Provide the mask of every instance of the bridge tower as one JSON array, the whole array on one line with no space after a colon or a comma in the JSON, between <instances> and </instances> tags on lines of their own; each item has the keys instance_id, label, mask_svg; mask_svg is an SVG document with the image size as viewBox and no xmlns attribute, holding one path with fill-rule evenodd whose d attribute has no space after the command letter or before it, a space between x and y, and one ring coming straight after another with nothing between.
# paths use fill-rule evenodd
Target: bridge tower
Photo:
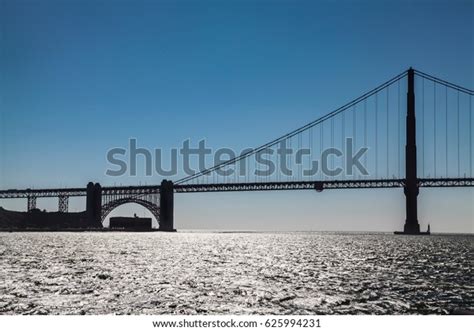
<instances>
[{"instance_id":1,"label":"bridge tower","mask_svg":"<svg viewBox=\"0 0 474 331\"><path fill-rule=\"evenodd\" d=\"M414 69L410 68L408 72L407 109L406 124L406 146L405 150L406 156L406 165L405 175L406 173L404 192L406 199L406 219L403 234L420 234L420 228L417 216L417 197L419 193L417 174L416 135L415 101L414 82Z\"/></svg>"},{"instance_id":2,"label":"bridge tower","mask_svg":"<svg viewBox=\"0 0 474 331\"><path fill-rule=\"evenodd\" d=\"M175 231L174 226L174 185L172 181L168 180L162 180L160 187L160 222L159 229L162 231Z\"/></svg>"}]
</instances>

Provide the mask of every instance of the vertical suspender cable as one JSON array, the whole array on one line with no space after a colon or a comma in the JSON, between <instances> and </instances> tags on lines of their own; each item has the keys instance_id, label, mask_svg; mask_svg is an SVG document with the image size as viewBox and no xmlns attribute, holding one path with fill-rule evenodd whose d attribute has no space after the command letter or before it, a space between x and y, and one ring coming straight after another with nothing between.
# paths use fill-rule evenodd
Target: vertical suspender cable
<instances>
[{"instance_id":1,"label":"vertical suspender cable","mask_svg":"<svg viewBox=\"0 0 474 331\"><path fill-rule=\"evenodd\" d=\"M290 149L290 158L288 168L290 171L290 178L293 179L293 160L292 156L293 154L293 150L291 146L291 140L294 138L290 137L292 138L288 138L288 146Z\"/></svg>"},{"instance_id":2,"label":"vertical suspender cable","mask_svg":"<svg viewBox=\"0 0 474 331\"><path fill-rule=\"evenodd\" d=\"M353 110L353 142L352 147L353 145L353 150L355 150L357 149L356 138L356 105L354 105ZM348 170L347 168L346 171Z\"/></svg>"},{"instance_id":3,"label":"vertical suspender cable","mask_svg":"<svg viewBox=\"0 0 474 331\"><path fill-rule=\"evenodd\" d=\"M401 137L400 130L401 115L400 102L400 82L398 79L397 83L398 95L397 101L398 100L397 106L398 110L398 115L397 120L398 128L397 132L398 136L397 138L398 156L398 178L402 177L401 176L401 146L400 135Z\"/></svg>"},{"instance_id":4,"label":"vertical suspender cable","mask_svg":"<svg viewBox=\"0 0 474 331\"><path fill-rule=\"evenodd\" d=\"M311 127L309 133L309 142L308 147L309 145L309 150L310 154L308 160L308 169L310 172L311 168L311 165L313 157L312 158L313 148L313 127Z\"/></svg>"},{"instance_id":5,"label":"vertical suspender cable","mask_svg":"<svg viewBox=\"0 0 474 331\"><path fill-rule=\"evenodd\" d=\"M334 117L331 117L331 144L330 148L334 148ZM331 158L331 170L334 169L334 162L335 160L333 155Z\"/></svg>"},{"instance_id":6,"label":"vertical suspender cable","mask_svg":"<svg viewBox=\"0 0 474 331\"><path fill-rule=\"evenodd\" d=\"M343 155L345 156L345 147L344 143L345 135L345 112L343 112L341 117L342 117L342 124L341 137L341 147ZM347 169L346 170L343 166L343 171L342 175L343 179L345 177L345 173Z\"/></svg>"},{"instance_id":7,"label":"vertical suspender cable","mask_svg":"<svg viewBox=\"0 0 474 331\"><path fill-rule=\"evenodd\" d=\"M469 147L470 171L470 177L471 179L473 175L472 172L472 131L472 97L470 94L469 99L469 141Z\"/></svg>"},{"instance_id":8,"label":"vertical suspender cable","mask_svg":"<svg viewBox=\"0 0 474 331\"><path fill-rule=\"evenodd\" d=\"M460 93L458 89L457 96L457 148L458 158L457 162L458 174L458 178L460 178Z\"/></svg>"},{"instance_id":9,"label":"vertical suspender cable","mask_svg":"<svg viewBox=\"0 0 474 331\"><path fill-rule=\"evenodd\" d=\"M436 177L437 172L437 168L436 159L437 161L436 152L437 139L436 130L436 88L436 84L434 81L433 85L434 89L434 104L433 108L434 114L434 142L433 147L434 145L434 177Z\"/></svg>"},{"instance_id":10,"label":"vertical suspender cable","mask_svg":"<svg viewBox=\"0 0 474 331\"><path fill-rule=\"evenodd\" d=\"M448 171L448 88L446 85L445 94L445 169L445 175L447 179L449 174Z\"/></svg>"},{"instance_id":11,"label":"vertical suspender cable","mask_svg":"<svg viewBox=\"0 0 474 331\"><path fill-rule=\"evenodd\" d=\"M250 157L247 157L247 170L246 168L247 174L247 184L250 180Z\"/></svg>"},{"instance_id":12,"label":"vertical suspender cable","mask_svg":"<svg viewBox=\"0 0 474 331\"><path fill-rule=\"evenodd\" d=\"M258 182L259 182L260 176L256 174L260 173L260 165L257 161L258 154L262 154L261 152L257 152L255 155L255 173L254 171L255 180L253 181Z\"/></svg>"},{"instance_id":13,"label":"vertical suspender cable","mask_svg":"<svg viewBox=\"0 0 474 331\"><path fill-rule=\"evenodd\" d=\"M298 136L298 151L301 151L302 145L303 132L301 132ZM300 161L298 167L299 169L298 178L302 179L302 160L298 160Z\"/></svg>"},{"instance_id":14,"label":"vertical suspender cable","mask_svg":"<svg viewBox=\"0 0 474 331\"><path fill-rule=\"evenodd\" d=\"M425 79L426 78L422 77L422 121L421 125L422 143L421 149L422 147L422 176L425 177L425 135L424 131L425 127Z\"/></svg>"},{"instance_id":15,"label":"vertical suspender cable","mask_svg":"<svg viewBox=\"0 0 474 331\"><path fill-rule=\"evenodd\" d=\"M378 91L375 95L375 176L377 180L378 178Z\"/></svg>"},{"instance_id":16,"label":"vertical suspender cable","mask_svg":"<svg viewBox=\"0 0 474 331\"><path fill-rule=\"evenodd\" d=\"M322 161L323 163L322 157L324 145L324 123L323 121L320 125L320 154L319 158L320 162L320 173L321 181L323 178L323 174Z\"/></svg>"},{"instance_id":17,"label":"vertical suspender cable","mask_svg":"<svg viewBox=\"0 0 474 331\"><path fill-rule=\"evenodd\" d=\"M276 181L279 181L281 177L282 161L277 149L277 152L275 156L277 163L276 174L275 179L276 177ZM280 142L280 148L282 148L282 142Z\"/></svg>"},{"instance_id":18,"label":"vertical suspender cable","mask_svg":"<svg viewBox=\"0 0 474 331\"><path fill-rule=\"evenodd\" d=\"M367 99L364 99L364 148L367 148ZM364 153L364 166L367 171L367 153Z\"/></svg>"},{"instance_id":19,"label":"vertical suspender cable","mask_svg":"<svg viewBox=\"0 0 474 331\"><path fill-rule=\"evenodd\" d=\"M386 169L387 170L386 177L388 180L389 176L389 87L387 87L386 96L387 100L386 101L386 126L387 130L386 147L386 164L387 162Z\"/></svg>"}]
</instances>

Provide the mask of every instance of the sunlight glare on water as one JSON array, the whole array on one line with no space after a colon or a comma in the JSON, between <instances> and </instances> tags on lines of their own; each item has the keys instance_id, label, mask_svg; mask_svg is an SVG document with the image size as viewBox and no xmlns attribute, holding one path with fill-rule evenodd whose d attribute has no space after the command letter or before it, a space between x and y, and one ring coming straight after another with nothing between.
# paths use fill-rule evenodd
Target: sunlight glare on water
<instances>
[{"instance_id":1,"label":"sunlight glare on water","mask_svg":"<svg viewBox=\"0 0 474 331\"><path fill-rule=\"evenodd\" d=\"M0 233L0 314L261 314L365 314L444 313L472 311L474 297L472 271L473 236L463 235L401 236L389 234L318 233L49 233Z\"/></svg>"}]
</instances>

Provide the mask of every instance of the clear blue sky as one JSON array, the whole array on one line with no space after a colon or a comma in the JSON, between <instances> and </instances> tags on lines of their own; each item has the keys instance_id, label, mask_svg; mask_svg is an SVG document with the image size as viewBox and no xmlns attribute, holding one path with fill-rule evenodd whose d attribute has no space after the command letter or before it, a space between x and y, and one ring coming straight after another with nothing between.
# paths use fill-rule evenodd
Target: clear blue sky
<instances>
[{"instance_id":1,"label":"clear blue sky","mask_svg":"<svg viewBox=\"0 0 474 331\"><path fill-rule=\"evenodd\" d=\"M109 1L49 1L0 0L0 188L84 186L91 180L103 185L147 183L160 183L161 177L107 178L105 154L110 147L127 146L128 137L136 137L142 147L177 148L186 137L196 141L205 138L210 146L241 148L261 144L322 115L411 66L469 88L474 87L474 9L472 1ZM393 230L402 228L404 217L404 200L402 191L380 191L288 192L176 196L176 221L178 228L251 229L284 230L292 227L303 230ZM434 231L474 232L474 193L472 189L421 191L419 219L423 228L430 222ZM25 209L25 201L0 201L6 207ZM44 200L38 207L55 210L57 202ZM72 208L82 209L80 202L72 202ZM125 206L119 211L142 210Z\"/></svg>"}]
</instances>

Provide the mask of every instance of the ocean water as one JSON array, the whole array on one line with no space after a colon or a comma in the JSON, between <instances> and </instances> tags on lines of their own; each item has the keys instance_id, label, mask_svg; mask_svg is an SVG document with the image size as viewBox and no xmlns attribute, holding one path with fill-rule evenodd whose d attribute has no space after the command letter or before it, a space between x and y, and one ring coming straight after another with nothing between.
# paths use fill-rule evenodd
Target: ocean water
<instances>
[{"instance_id":1,"label":"ocean water","mask_svg":"<svg viewBox=\"0 0 474 331\"><path fill-rule=\"evenodd\" d=\"M395 236L390 234L316 233L0 233L0 314L441 314L474 312L473 256L474 236L453 235L411 236Z\"/></svg>"}]
</instances>

